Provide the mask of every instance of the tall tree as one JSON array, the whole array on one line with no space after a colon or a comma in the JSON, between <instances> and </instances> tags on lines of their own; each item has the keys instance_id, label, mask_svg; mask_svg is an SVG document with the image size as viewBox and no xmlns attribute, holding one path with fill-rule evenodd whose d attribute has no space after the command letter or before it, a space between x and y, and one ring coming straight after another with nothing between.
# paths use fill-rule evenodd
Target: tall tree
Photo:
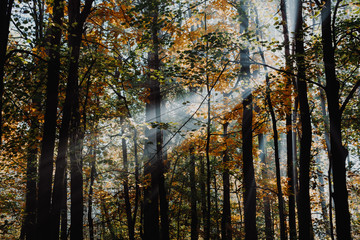
<instances>
[{"instance_id":1,"label":"tall tree","mask_svg":"<svg viewBox=\"0 0 360 240\"><path fill-rule=\"evenodd\" d=\"M197 240L198 238L198 229L199 223L198 225L197 196L196 184L195 169L195 158L194 147L190 148L190 177L190 183L191 197L190 195L191 201L191 240Z\"/></svg>"},{"instance_id":2,"label":"tall tree","mask_svg":"<svg viewBox=\"0 0 360 240\"><path fill-rule=\"evenodd\" d=\"M253 98L250 83L250 63L249 48L242 48L240 51L240 55L241 69L240 73L243 78L245 87L245 92L243 95L243 101L242 103L243 107L242 132L242 138L243 167L244 203L245 239L257 240L256 216L256 185L254 171L253 154L252 156L253 144L253 130L252 126L253 116ZM240 33L244 34L248 31L249 21L247 14L248 14L248 4L241 1L236 5L240 20Z\"/></svg>"},{"instance_id":3,"label":"tall tree","mask_svg":"<svg viewBox=\"0 0 360 240\"><path fill-rule=\"evenodd\" d=\"M265 232L266 240L274 240L273 225L271 214L271 208L270 197L268 193L265 193L267 194L263 197L264 207L265 228ZM260 158L261 162L264 166L262 170L262 177L264 181L268 181L269 177L268 169L269 167L267 163L266 157L265 142L265 138L263 134L262 133L258 135L259 148L260 152Z\"/></svg>"},{"instance_id":4,"label":"tall tree","mask_svg":"<svg viewBox=\"0 0 360 240\"><path fill-rule=\"evenodd\" d=\"M346 182L346 172L345 163L348 152L342 142L341 126L342 110L346 104L345 101L340 109L340 100L340 83L336 76L335 66L336 66L333 43L332 44L333 34L331 24L331 0L326 0L321 2L323 5L321 11L321 25L322 35L323 55L323 59L325 66L325 71L326 85L325 90L327 99L330 123L330 161L333 168L333 176L334 188L333 197L335 205L335 209L336 229L337 237L346 240L351 240L351 228L347 189Z\"/></svg>"},{"instance_id":5,"label":"tall tree","mask_svg":"<svg viewBox=\"0 0 360 240\"><path fill-rule=\"evenodd\" d=\"M2 0L0 4L0 146L2 142L2 132L3 118L2 114L3 108L4 83L5 72L4 69L6 61L6 56L8 41L9 32L9 28L11 17L11 13L14 1L15 0Z\"/></svg>"},{"instance_id":6,"label":"tall tree","mask_svg":"<svg viewBox=\"0 0 360 240\"><path fill-rule=\"evenodd\" d=\"M290 239L293 240L297 239L296 226L295 200L295 186L294 172L293 149L293 138L292 113L292 105L293 103L292 98L292 94L290 94L287 99L286 114L286 134L287 164L288 190L288 195L289 223L289 227ZM288 25L287 14L287 5L285 0L280 0L280 7L284 40L283 42L284 46L285 66L285 71L290 71L291 67L290 56L290 46ZM287 87L290 91L292 83L292 78L290 75L286 75L287 79Z\"/></svg>"},{"instance_id":7,"label":"tall tree","mask_svg":"<svg viewBox=\"0 0 360 240\"><path fill-rule=\"evenodd\" d=\"M53 12L52 24L50 26L47 38L49 56L47 73L47 77L45 111L43 131L43 135L41 145L41 153L39 161L39 173L38 196L37 222L38 226L38 230L37 234L39 239L47 239L51 236L50 219L51 192L52 188L53 162L56 133L57 119L58 95L58 90L60 75L60 44L62 32L62 20L64 13L64 5L62 0L55 0L52 2Z\"/></svg>"},{"instance_id":8,"label":"tall tree","mask_svg":"<svg viewBox=\"0 0 360 240\"><path fill-rule=\"evenodd\" d=\"M149 93L146 105L146 122L151 125L154 121L159 124L157 127L145 130L145 135L148 140L145 146L144 153L147 159L145 164L144 173L145 177L151 178L151 186L147 186L144 192L144 239L152 239L156 238L166 240L164 239L169 239L169 224L167 214L167 202L164 187L164 182L163 143L163 139L161 127L161 100L160 83L159 78L161 61L159 55L161 45L159 36L160 32L160 23L159 14L161 1L153 0L148 0L146 8L147 13L150 18L150 51L148 54L148 66L149 70L147 78L147 82L146 86L149 91ZM159 220L159 196L160 198L161 226L161 233L160 235Z\"/></svg>"},{"instance_id":9,"label":"tall tree","mask_svg":"<svg viewBox=\"0 0 360 240\"><path fill-rule=\"evenodd\" d=\"M82 40L82 36L84 29L84 24L91 11L93 0L85 0L85 5L81 7L81 0L69 0L68 5L69 26L70 24L68 42L70 50L69 57L70 59L68 71L68 82L73 87L72 92L73 101L71 106L70 135L69 134L70 142L70 158L71 192L71 227L70 238L73 240L79 240L83 239L83 182L82 159L81 154L83 133L83 129L81 128L79 102L80 95L79 76L79 62L80 48Z\"/></svg>"},{"instance_id":10,"label":"tall tree","mask_svg":"<svg viewBox=\"0 0 360 240\"><path fill-rule=\"evenodd\" d=\"M225 240L231 240L232 238L231 214L230 195L230 180L229 165L230 167L229 160L227 143L228 133L228 127L229 123L225 122L223 125L223 134L225 145L225 150L223 154L223 189L224 187L223 194L223 211L222 216L221 227L222 239Z\"/></svg>"},{"instance_id":11,"label":"tall tree","mask_svg":"<svg viewBox=\"0 0 360 240\"><path fill-rule=\"evenodd\" d=\"M310 173L311 151L311 145L312 137L310 113L307 94L306 69L305 61L304 40L303 20L302 11L303 7L302 0L297 0L296 8L297 10L296 15L295 38L295 45L297 69L297 76L298 96L300 108L301 133L300 138L300 172L299 183L300 187L299 191L298 208L299 230L299 239L313 239L311 213L309 189L310 185Z\"/></svg>"}]
</instances>

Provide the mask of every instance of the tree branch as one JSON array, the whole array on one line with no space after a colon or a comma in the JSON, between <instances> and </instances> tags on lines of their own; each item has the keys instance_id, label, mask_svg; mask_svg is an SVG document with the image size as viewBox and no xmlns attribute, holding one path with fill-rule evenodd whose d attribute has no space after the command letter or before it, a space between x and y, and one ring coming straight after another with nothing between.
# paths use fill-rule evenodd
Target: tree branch
<instances>
[{"instance_id":1,"label":"tree branch","mask_svg":"<svg viewBox=\"0 0 360 240\"><path fill-rule=\"evenodd\" d=\"M14 49L12 50L5 56L5 60L6 60L10 58L12 54L17 53L25 53L33 56L43 61L43 62L47 62L48 61L38 55L26 50L18 49Z\"/></svg>"},{"instance_id":2,"label":"tree branch","mask_svg":"<svg viewBox=\"0 0 360 240\"><path fill-rule=\"evenodd\" d=\"M342 105L340 109L340 114L342 114L346 107L346 106L353 96L357 89L360 85L360 79L359 79L354 86L347 97L346 98Z\"/></svg>"}]
</instances>

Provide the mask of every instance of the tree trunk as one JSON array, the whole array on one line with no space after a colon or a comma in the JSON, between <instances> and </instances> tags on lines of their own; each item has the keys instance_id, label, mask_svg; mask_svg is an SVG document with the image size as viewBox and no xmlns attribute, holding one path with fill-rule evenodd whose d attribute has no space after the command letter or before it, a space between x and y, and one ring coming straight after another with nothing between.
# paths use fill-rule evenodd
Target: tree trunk
<instances>
[{"instance_id":1,"label":"tree trunk","mask_svg":"<svg viewBox=\"0 0 360 240\"><path fill-rule=\"evenodd\" d=\"M68 230L67 225L68 227L68 221L67 200L67 190L68 174L66 170L65 172L65 178L64 176L65 187L61 190L63 190L63 194L61 195L65 196L63 199L61 208L60 217L61 221L60 222L60 233L61 231L60 238L62 240L67 240L68 238Z\"/></svg>"},{"instance_id":2,"label":"tree trunk","mask_svg":"<svg viewBox=\"0 0 360 240\"><path fill-rule=\"evenodd\" d=\"M92 214L93 207L92 209L93 191L93 185L95 180L96 170L96 146L94 146L92 150L93 160L92 158L91 165L90 181L89 188L88 209L88 218L89 234L89 238L90 240L94 240L94 224Z\"/></svg>"},{"instance_id":3,"label":"tree trunk","mask_svg":"<svg viewBox=\"0 0 360 240\"><path fill-rule=\"evenodd\" d=\"M286 240L287 238L285 217L284 210L284 202L281 184L280 162L279 152L278 135L277 125L275 113L272 104L270 94L270 87L269 78L267 74L266 75L266 86L267 84L266 91L266 97L269 108L272 123L273 133L274 143L275 159L276 177L277 189L278 205L280 221L280 237L282 240Z\"/></svg>"},{"instance_id":4,"label":"tree trunk","mask_svg":"<svg viewBox=\"0 0 360 240\"><path fill-rule=\"evenodd\" d=\"M297 0L297 20L295 30L296 59L298 71L297 76L298 96L300 107L301 132L300 143L300 170L299 185L300 183L298 206L299 232L299 239L313 239L311 213L309 189L310 176L311 148L312 135L311 128L311 124L309 107L307 93L307 87L305 71L305 64L304 53L305 55L304 46L303 21L302 13L302 0Z\"/></svg>"},{"instance_id":5,"label":"tree trunk","mask_svg":"<svg viewBox=\"0 0 360 240\"><path fill-rule=\"evenodd\" d=\"M133 223L135 227L137 213L138 211L140 194L140 188L139 171L140 165L139 167L138 152L137 135L137 131L138 130L134 129L134 135L133 139L134 145L134 150L135 168L135 203L133 215ZM140 236L141 234L141 227L140 229ZM141 214L140 214L141 216L143 215ZM142 205L141 203L140 205ZM140 222L142 222L141 220Z\"/></svg>"},{"instance_id":6,"label":"tree trunk","mask_svg":"<svg viewBox=\"0 0 360 240\"><path fill-rule=\"evenodd\" d=\"M2 114L3 108L4 82L5 70L6 56L7 46L8 42L9 28L11 17L11 12L14 1L15 0L2 0L0 4L0 146L2 143L2 139L3 131L2 133L3 118Z\"/></svg>"},{"instance_id":7,"label":"tree trunk","mask_svg":"<svg viewBox=\"0 0 360 240\"><path fill-rule=\"evenodd\" d=\"M206 203L206 198L205 179L205 168L203 158L204 157L200 156L200 179L199 183L200 187L201 207L202 217L203 226L203 230L205 233L206 223L206 208L207 210Z\"/></svg>"},{"instance_id":8,"label":"tree trunk","mask_svg":"<svg viewBox=\"0 0 360 240\"><path fill-rule=\"evenodd\" d=\"M39 161L39 174L38 197L38 210L37 214L38 224L38 239L49 239L51 236L50 212L51 198L53 167L53 162L57 121L58 93L58 89L60 74L60 49L61 31L63 12L63 5L61 0L55 0L53 3L54 12L52 21L53 23L50 28L48 37L49 45L49 54L47 78L46 102L45 103L46 106L44 119L43 136L41 146L41 153Z\"/></svg>"},{"instance_id":9,"label":"tree trunk","mask_svg":"<svg viewBox=\"0 0 360 240\"><path fill-rule=\"evenodd\" d=\"M289 215L289 224L290 240L297 240L296 225L295 200L294 174L293 153L293 144L292 137L293 139L292 116L291 109L293 101L292 100L292 93L288 97L288 103L286 107L286 133L287 155L287 173L288 181ZM286 71L291 71L290 54L290 47L288 27L287 14L286 7L287 9L286 0L281 0L280 7L282 19L282 23L284 40L285 68ZM287 74L287 90L289 91L291 87L292 83L291 77Z\"/></svg>"},{"instance_id":10,"label":"tree trunk","mask_svg":"<svg viewBox=\"0 0 360 240\"><path fill-rule=\"evenodd\" d=\"M196 186L195 167L195 160L194 149L190 148L190 175L190 188L191 194L190 192L191 202L191 240L197 240L198 238L198 223L197 204L197 193Z\"/></svg>"},{"instance_id":11,"label":"tree trunk","mask_svg":"<svg viewBox=\"0 0 360 240\"><path fill-rule=\"evenodd\" d=\"M229 123L227 122L223 124L223 134L225 145L225 150L223 154L223 190L223 210L221 226L222 234L222 239L225 240L231 240L232 238L231 214L230 195L230 188L229 161L228 150L227 148L226 141L228 137L227 134L227 130Z\"/></svg>"},{"instance_id":12,"label":"tree trunk","mask_svg":"<svg viewBox=\"0 0 360 240\"><path fill-rule=\"evenodd\" d=\"M326 91L330 123L330 144L331 148L330 153L330 161L333 168L333 174L334 190L333 197L335 204L335 209L336 229L337 237L346 240L351 240L351 226L348 199L348 195L346 183L346 174L345 161L349 151L342 145L341 122L342 113L339 106L339 99L340 83L336 77L335 66L336 66L332 41L331 16L331 0L326 0L325 4L322 8L321 13L322 25L321 23L322 30L323 60L325 65L326 87L325 91Z\"/></svg>"},{"instance_id":13,"label":"tree trunk","mask_svg":"<svg viewBox=\"0 0 360 240\"><path fill-rule=\"evenodd\" d=\"M29 134L30 140L28 148L27 158L26 181L26 196L25 213L25 217L24 232L27 240L36 240L36 203L37 167L38 142L36 138L38 134L38 119L32 119L30 123L30 129Z\"/></svg>"},{"instance_id":14,"label":"tree trunk","mask_svg":"<svg viewBox=\"0 0 360 240\"><path fill-rule=\"evenodd\" d=\"M134 240L135 239L134 234L134 225L132 217L131 207L130 200L129 192L128 173L128 159L127 150L126 139L124 138L125 132L125 128L122 126L122 146L123 164L123 169L124 173L123 180L124 193L125 207L126 212L129 238L130 240ZM123 119L122 121L122 125L123 125L124 125Z\"/></svg>"},{"instance_id":15,"label":"tree trunk","mask_svg":"<svg viewBox=\"0 0 360 240\"><path fill-rule=\"evenodd\" d=\"M273 226L271 215L270 202L270 198L268 194L268 193L263 197L264 207L265 228L265 230L266 240L272 240L274 239ZM268 170L269 166L267 166L266 156L265 143L264 135L259 133L258 137L260 154L261 163L264 165L262 169L262 177L264 181L265 182L269 180Z\"/></svg>"},{"instance_id":16,"label":"tree trunk","mask_svg":"<svg viewBox=\"0 0 360 240\"><path fill-rule=\"evenodd\" d=\"M91 10L91 7L93 0L86 0L81 12L81 7L80 0L69 0L68 11L70 28L69 31L68 43L70 50L70 63L68 71L68 82L73 84L73 101L71 106L70 135L70 157L71 191L71 229L70 236L71 240L83 240L83 186L82 159L81 155L82 145L83 131L80 125L79 94L80 96L78 79L79 61L80 49L84 24Z\"/></svg>"},{"instance_id":17,"label":"tree trunk","mask_svg":"<svg viewBox=\"0 0 360 240\"><path fill-rule=\"evenodd\" d=\"M166 239L170 236L165 236L163 231L160 235L159 222L159 188L163 177L162 146L162 134L159 126L144 130L147 138L147 142L144 149L144 154L147 160L145 164L144 172L145 178L151 178L151 186L147 186L144 190L144 239ZM149 69L147 87L149 90L148 102L146 104L146 122L150 125L154 122L161 123L160 113L161 103L160 83L156 74L160 69L159 49L160 45L159 38L158 7L158 3L154 3L149 6L149 13L152 17L151 30L150 28L152 39L152 48L148 55L148 67ZM162 215L162 224L168 224L164 218L166 217ZM161 230L167 229L162 226Z\"/></svg>"},{"instance_id":18,"label":"tree trunk","mask_svg":"<svg viewBox=\"0 0 360 240\"><path fill-rule=\"evenodd\" d=\"M256 186L254 173L253 154L252 156L253 144L253 131L252 127L253 111L252 94L249 80L250 76L250 69L249 48L240 50L240 55L241 69L240 73L244 79L244 84L248 86L243 97L243 109L242 132L243 139L242 140L243 162L243 169L244 203L245 238L247 240L257 240L256 215ZM244 4L239 7L238 12L240 19L240 33L247 33L249 22L247 14L248 6Z\"/></svg>"}]
</instances>

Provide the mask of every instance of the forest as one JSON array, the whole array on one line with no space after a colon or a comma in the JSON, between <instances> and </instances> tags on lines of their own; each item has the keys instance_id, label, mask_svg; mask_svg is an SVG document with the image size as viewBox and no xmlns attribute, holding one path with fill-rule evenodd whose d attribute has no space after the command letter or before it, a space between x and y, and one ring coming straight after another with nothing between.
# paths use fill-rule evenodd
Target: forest
<instances>
[{"instance_id":1,"label":"forest","mask_svg":"<svg viewBox=\"0 0 360 240\"><path fill-rule=\"evenodd\" d=\"M360 239L360 0L61 0L0 0L0 238L28 240L123 240L175 240L222 239L269 240Z\"/></svg>"}]
</instances>

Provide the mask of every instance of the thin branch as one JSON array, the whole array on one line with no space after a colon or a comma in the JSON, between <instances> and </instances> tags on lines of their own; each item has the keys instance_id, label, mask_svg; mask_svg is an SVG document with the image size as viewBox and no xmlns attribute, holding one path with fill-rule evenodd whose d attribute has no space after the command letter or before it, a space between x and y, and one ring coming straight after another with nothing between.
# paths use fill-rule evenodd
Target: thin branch
<instances>
[{"instance_id":1,"label":"thin branch","mask_svg":"<svg viewBox=\"0 0 360 240\"><path fill-rule=\"evenodd\" d=\"M291 72L285 70L279 69L270 65L261 63L255 61L250 58L252 62L252 64L255 64L270 68L271 69L272 69L279 72L285 73L292 76L298 77L298 75ZM311 83L325 90L325 86L322 85L318 83L308 79L304 78L300 79L309 83Z\"/></svg>"},{"instance_id":2,"label":"thin branch","mask_svg":"<svg viewBox=\"0 0 360 240\"><path fill-rule=\"evenodd\" d=\"M48 61L38 55L26 50L18 49L14 49L12 50L5 56L5 60L9 59L11 56L13 54L18 52L19 53L25 53L33 56L45 62L46 62Z\"/></svg>"},{"instance_id":3,"label":"thin branch","mask_svg":"<svg viewBox=\"0 0 360 240\"><path fill-rule=\"evenodd\" d=\"M351 99L354 95L354 94L359 86L360 86L360 79L359 79L354 86L347 97L346 98L342 105L340 109L340 114L342 114L346 107L346 106Z\"/></svg>"}]
</instances>

